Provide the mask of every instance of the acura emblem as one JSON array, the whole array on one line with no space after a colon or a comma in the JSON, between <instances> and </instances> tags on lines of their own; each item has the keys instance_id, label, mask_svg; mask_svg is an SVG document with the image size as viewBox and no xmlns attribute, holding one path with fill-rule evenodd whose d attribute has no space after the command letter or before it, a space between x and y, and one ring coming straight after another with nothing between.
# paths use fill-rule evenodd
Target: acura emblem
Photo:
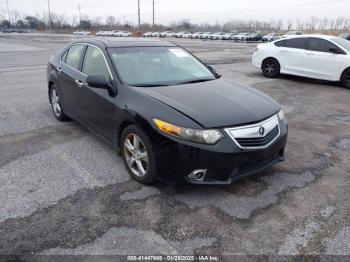
<instances>
[{"instance_id":1,"label":"acura emblem","mask_svg":"<svg viewBox=\"0 0 350 262\"><path fill-rule=\"evenodd\" d=\"M259 133L262 137L263 136L265 132L265 128L264 127L260 127L259 129Z\"/></svg>"}]
</instances>

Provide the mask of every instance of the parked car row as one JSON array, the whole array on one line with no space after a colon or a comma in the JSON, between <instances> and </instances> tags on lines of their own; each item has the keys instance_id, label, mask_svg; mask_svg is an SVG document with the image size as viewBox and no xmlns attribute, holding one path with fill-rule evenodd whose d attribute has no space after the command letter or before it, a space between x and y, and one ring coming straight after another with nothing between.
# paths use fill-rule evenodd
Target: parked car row
<instances>
[{"instance_id":1,"label":"parked car row","mask_svg":"<svg viewBox=\"0 0 350 262\"><path fill-rule=\"evenodd\" d=\"M74 31L73 34L76 35L89 35L92 33L88 31Z\"/></svg>"},{"instance_id":2,"label":"parked car row","mask_svg":"<svg viewBox=\"0 0 350 262\"><path fill-rule=\"evenodd\" d=\"M244 32L239 33L229 32L198 32L192 33L187 31L177 32L167 31L162 32L147 32L143 34L143 37L153 37L168 38L172 37L177 38L202 39L219 40L228 40L250 42L271 42L279 39L284 38L295 36L300 36L304 34L302 31L290 31L282 35L272 32L265 35L257 32L252 33ZM127 37L131 37L132 36L131 32L127 31L114 30L112 31L100 31L95 34L97 36ZM92 33L88 31L76 31L72 33L75 35L89 35ZM350 33L343 33L338 36L344 39L350 40ZM17 30L7 29L2 31L6 33L15 32L28 32L23 30Z\"/></svg>"},{"instance_id":3,"label":"parked car row","mask_svg":"<svg viewBox=\"0 0 350 262\"><path fill-rule=\"evenodd\" d=\"M227 32L198 32L192 33L187 31L177 32L177 33L170 31L163 32L147 32L143 34L143 37L170 37L179 38L200 39L223 40L246 41L261 41L270 42L282 38L276 33L270 33L265 35L256 32L252 33L245 32L241 33ZM291 35L294 32L287 32Z\"/></svg>"},{"instance_id":4,"label":"parked car row","mask_svg":"<svg viewBox=\"0 0 350 262\"><path fill-rule=\"evenodd\" d=\"M104 36L121 37L131 37L132 33L128 31L114 30L112 31L100 31L95 34L97 36Z\"/></svg>"},{"instance_id":5,"label":"parked car row","mask_svg":"<svg viewBox=\"0 0 350 262\"><path fill-rule=\"evenodd\" d=\"M104 36L121 37L131 37L131 32L126 31L114 30L112 31L100 31L95 33L96 36ZM72 33L75 35L91 35L91 32L87 31L76 31Z\"/></svg>"},{"instance_id":6,"label":"parked car row","mask_svg":"<svg viewBox=\"0 0 350 262\"><path fill-rule=\"evenodd\" d=\"M5 28L7 29L3 29L2 32L5 33L29 33L29 30L25 29L9 28Z\"/></svg>"},{"instance_id":7,"label":"parked car row","mask_svg":"<svg viewBox=\"0 0 350 262\"><path fill-rule=\"evenodd\" d=\"M284 38L292 36L302 35L305 34L301 31L290 31L286 33L282 36Z\"/></svg>"}]
</instances>

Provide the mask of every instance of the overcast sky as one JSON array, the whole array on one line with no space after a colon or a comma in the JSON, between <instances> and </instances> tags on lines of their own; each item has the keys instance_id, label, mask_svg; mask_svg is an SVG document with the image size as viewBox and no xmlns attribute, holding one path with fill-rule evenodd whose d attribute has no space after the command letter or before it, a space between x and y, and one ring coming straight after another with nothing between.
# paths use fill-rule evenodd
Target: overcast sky
<instances>
[{"instance_id":1,"label":"overcast sky","mask_svg":"<svg viewBox=\"0 0 350 262\"><path fill-rule=\"evenodd\" d=\"M206 22L211 23L227 21L232 18L249 19L257 19L266 20L283 18L284 19L308 19L312 16L334 18L341 16L350 17L350 0L270 0L266 1L258 0L155 0L156 22L161 23L168 23L185 18L189 18L192 22L199 23ZM90 17L100 16L104 18L109 15L116 16L122 23L124 20L136 23L137 19L137 0L50 0L51 10L57 13L64 13L68 16L78 15L78 4L82 5L82 14L86 14ZM42 14L43 10L47 10L47 0L8 0L10 9L14 9L27 14ZM152 22L152 0L140 0L141 4L141 18L142 22ZM5 11L6 9L5 0L0 0L0 10Z\"/></svg>"}]
</instances>

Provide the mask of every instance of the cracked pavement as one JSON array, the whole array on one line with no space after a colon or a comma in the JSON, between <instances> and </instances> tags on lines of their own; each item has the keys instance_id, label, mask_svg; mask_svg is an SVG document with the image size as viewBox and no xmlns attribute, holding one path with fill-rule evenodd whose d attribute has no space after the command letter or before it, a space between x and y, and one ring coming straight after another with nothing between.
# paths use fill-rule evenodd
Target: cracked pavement
<instances>
[{"instance_id":1,"label":"cracked pavement","mask_svg":"<svg viewBox=\"0 0 350 262\"><path fill-rule=\"evenodd\" d=\"M285 161L256 176L244 179L225 187L195 187L191 186L175 187L158 183L153 186L143 186L132 180L112 148L75 122L61 123L55 120L48 103L46 81L46 64L50 55L73 38L68 35L22 34L0 34L0 254L100 255L137 254L144 255L166 254L263 255L350 255L350 95L350 90L343 89L339 84L288 76L272 79L264 78L259 70L250 65L250 57L257 45L217 41L205 41L184 39L176 41L216 68L223 75L253 86L271 96L281 104L288 118L290 131Z\"/></svg>"}]
</instances>

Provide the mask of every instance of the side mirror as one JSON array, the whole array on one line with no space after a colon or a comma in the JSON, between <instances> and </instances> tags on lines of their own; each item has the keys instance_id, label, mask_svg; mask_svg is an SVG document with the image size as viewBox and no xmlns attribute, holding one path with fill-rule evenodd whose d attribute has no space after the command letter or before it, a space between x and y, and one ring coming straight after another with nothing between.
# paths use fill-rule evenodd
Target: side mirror
<instances>
[{"instance_id":1,"label":"side mirror","mask_svg":"<svg viewBox=\"0 0 350 262\"><path fill-rule=\"evenodd\" d=\"M208 65L207 68L213 73L216 78L220 78L221 76L212 66Z\"/></svg>"},{"instance_id":2,"label":"side mirror","mask_svg":"<svg viewBox=\"0 0 350 262\"><path fill-rule=\"evenodd\" d=\"M330 53L337 54L342 54L344 53L339 50L340 49L334 48L330 48L329 51Z\"/></svg>"},{"instance_id":3,"label":"side mirror","mask_svg":"<svg viewBox=\"0 0 350 262\"><path fill-rule=\"evenodd\" d=\"M109 86L108 81L104 75L96 74L92 74L87 76L86 81L89 86L95 88L104 89L108 89Z\"/></svg>"}]
</instances>

